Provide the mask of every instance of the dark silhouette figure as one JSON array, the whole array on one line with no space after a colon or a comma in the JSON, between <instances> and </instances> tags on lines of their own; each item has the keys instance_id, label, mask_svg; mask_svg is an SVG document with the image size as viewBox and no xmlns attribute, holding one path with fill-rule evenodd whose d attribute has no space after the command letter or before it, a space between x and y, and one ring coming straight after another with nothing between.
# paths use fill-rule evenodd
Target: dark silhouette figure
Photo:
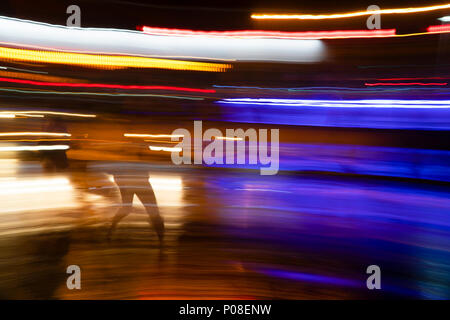
<instances>
[{"instance_id":1,"label":"dark silhouette figure","mask_svg":"<svg viewBox=\"0 0 450 320\"><path fill-rule=\"evenodd\" d=\"M162 245L165 231L163 218L160 216L156 201L155 195L151 185L148 180L149 178L148 174L136 175L114 174L114 179L120 191L122 202L121 207L113 218L111 226L108 232L108 240L110 240L113 232L120 221L129 214L131 213L132 208L133 196L136 195L143 204L147 213L149 216L149 223L152 224L158 236L161 245Z\"/></svg>"}]
</instances>

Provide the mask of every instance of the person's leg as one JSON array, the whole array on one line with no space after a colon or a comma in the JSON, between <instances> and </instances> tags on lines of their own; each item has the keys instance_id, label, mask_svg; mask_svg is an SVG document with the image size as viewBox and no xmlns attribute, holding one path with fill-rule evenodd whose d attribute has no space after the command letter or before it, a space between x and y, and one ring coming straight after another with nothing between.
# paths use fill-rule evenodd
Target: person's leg
<instances>
[{"instance_id":1,"label":"person's leg","mask_svg":"<svg viewBox=\"0 0 450 320\"><path fill-rule=\"evenodd\" d=\"M154 228L158 236L160 243L163 241L165 228L163 219L159 213L155 195L153 190L151 186L148 182L148 180L146 180L145 188L140 188L136 194L139 199L143 204L149 216L150 221ZM144 185L139 185L142 187Z\"/></svg>"},{"instance_id":2,"label":"person's leg","mask_svg":"<svg viewBox=\"0 0 450 320\"><path fill-rule=\"evenodd\" d=\"M115 215L112 220L111 226L108 232L108 239L110 239L112 234L116 227L119 222L131 212L134 193L134 191L129 189L128 188L124 186L118 185L120 191L122 203L120 208Z\"/></svg>"}]
</instances>

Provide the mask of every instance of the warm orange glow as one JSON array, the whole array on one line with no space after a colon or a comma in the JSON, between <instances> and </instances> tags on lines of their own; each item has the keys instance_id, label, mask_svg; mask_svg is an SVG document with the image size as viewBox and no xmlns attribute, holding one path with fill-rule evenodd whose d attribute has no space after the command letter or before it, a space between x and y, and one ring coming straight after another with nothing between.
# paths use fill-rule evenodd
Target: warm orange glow
<instances>
[{"instance_id":1,"label":"warm orange glow","mask_svg":"<svg viewBox=\"0 0 450 320\"><path fill-rule=\"evenodd\" d=\"M76 83L85 83L86 81L64 77L53 76L47 75L34 74L19 72L4 71L0 71L0 77L16 78L21 79L33 80L40 81L55 82Z\"/></svg>"},{"instance_id":2,"label":"warm orange glow","mask_svg":"<svg viewBox=\"0 0 450 320\"><path fill-rule=\"evenodd\" d=\"M7 61L17 61L43 63L49 63L73 65L93 68L108 69L133 68L153 68L177 70L208 71L219 72L223 72L232 67L231 65L225 64L164 59L130 56L123 56L88 54L47 51L9 48L4 47L0 47L0 59Z\"/></svg>"}]
</instances>

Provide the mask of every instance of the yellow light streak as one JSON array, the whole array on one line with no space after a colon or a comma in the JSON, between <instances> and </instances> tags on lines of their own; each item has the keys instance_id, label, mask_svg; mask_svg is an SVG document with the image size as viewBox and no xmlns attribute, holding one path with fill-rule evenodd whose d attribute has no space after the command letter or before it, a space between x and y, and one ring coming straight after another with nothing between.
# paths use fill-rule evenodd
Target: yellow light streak
<instances>
[{"instance_id":1,"label":"yellow light streak","mask_svg":"<svg viewBox=\"0 0 450 320\"><path fill-rule=\"evenodd\" d=\"M42 63L49 63L73 65L94 68L108 69L131 68L153 68L179 70L208 71L219 72L223 72L232 67L228 64L211 63L179 60L151 58L130 56L87 54L36 50L20 49L0 47L0 59L14 62L16 61Z\"/></svg>"},{"instance_id":2,"label":"yellow light streak","mask_svg":"<svg viewBox=\"0 0 450 320\"><path fill-rule=\"evenodd\" d=\"M42 146L18 146L4 147L0 147L0 152L24 151L46 151L61 150L65 150L69 149L69 145L50 145L46 146L44 145Z\"/></svg>"},{"instance_id":3,"label":"yellow light streak","mask_svg":"<svg viewBox=\"0 0 450 320\"><path fill-rule=\"evenodd\" d=\"M17 115L22 116L31 116L42 117L43 114L50 115L73 116L71 117L88 117L93 118L97 116L93 114L69 113L67 112L42 111L3 111L1 112L0 113L0 117L5 114L7 115L11 114L17 116Z\"/></svg>"},{"instance_id":4,"label":"yellow light streak","mask_svg":"<svg viewBox=\"0 0 450 320\"><path fill-rule=\"evenodd\" d=\"M446 9L450 8L450 3L446 4L432 6L420 7L401 8L389 9L385 9L366 11L358 11L345 13L327 14L252 14L251 17L252 19L269 20L311 20L334 19L347 18L364 16L378 14L405 14L432 11Z\"/></svg>"},{"instance_id":5,"label":"yellow light streak","mask_svg":"<svg viewBox=\"0 0 450 320\"><path fill-rule=\"evenodd\" d=\"M124 136L127 137L147 138L170 138L175 137L177 138L184 137L184 135L180 135L162 134L137 134L125 133Z\"/></svg>"},{"instance_id":6,"label":"yellow light streak","mask_svg":"<svg viewBox=\"0 0 450 320\"><path fill-rule=\"evenodd\" d=\"M7 136L63 136L68 137L72 135L68 133L63 133L43 132L2 132L4 133L0 133L0 137Z\"/></svg>"}]
</instances>

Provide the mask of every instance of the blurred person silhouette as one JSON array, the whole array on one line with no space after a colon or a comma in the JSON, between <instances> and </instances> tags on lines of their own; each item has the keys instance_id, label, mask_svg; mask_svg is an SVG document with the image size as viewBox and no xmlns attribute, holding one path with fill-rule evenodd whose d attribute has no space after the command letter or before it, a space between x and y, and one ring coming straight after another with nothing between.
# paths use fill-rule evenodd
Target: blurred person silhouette
<instances>
[{"instance_id":1,"label":"blurred person silhouette","mask_svg":"<svg viewBox=\"0 0 450 320\"><path fill-rule=\"evenodd\" d=\"M110 241L113 233L116 228L118 223L124 218L132 212L134 194L142 202L149 217L149 224L152 225L156 232L161 246L162 247L165 229L164 221L159 212L154 191L149 181L149 176L148 171L140 169L138 164L125 172L114 172L113 175L115 182L119 188L121 199L121 206L113 218L107 237L108 241Z\"/></svg>"},{"instance_id":2,"label":"blurred person silhouette","mask_svg":"<svg viewBox=\"0 0 450 320\"><path fill-rule=\"evenodd\" d=\"M60 172L68 168L69 165L66 153L66 150L41 150L40 152L42 164L44 171L48 173L53 172ZM59 133L67 133L67 128L64 122L55 118L47 118L47 121L44 123L42 131L44 132ZM55 139L52 139L48 141L43 140L39 142L39 145L55 145Z\"/></svg>"}]
</instances>

